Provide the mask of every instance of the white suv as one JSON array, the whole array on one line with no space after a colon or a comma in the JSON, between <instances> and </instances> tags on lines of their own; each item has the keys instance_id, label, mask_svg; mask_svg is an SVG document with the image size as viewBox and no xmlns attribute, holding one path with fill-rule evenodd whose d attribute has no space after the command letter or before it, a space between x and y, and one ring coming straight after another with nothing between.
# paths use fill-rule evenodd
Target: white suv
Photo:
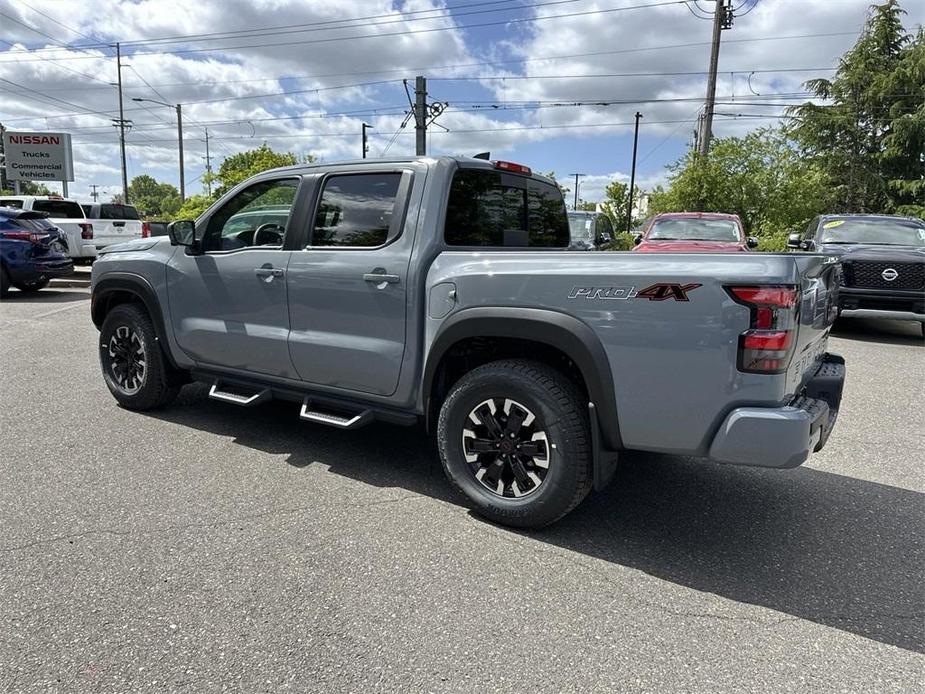
<instances>
[{"instance_id":1,"label":"white suv","mask_svg":"<svg viewBox=\"0 0 925 694\"><path fill-rule=\"evenodd\" d=\"M58 196L8 196L0 197L0 206L10 207L32 211L46 213L50 222L59 228L65 236L68 247L68 255L77 261L91 261L97 257L97 249L94 241L93 226L86 218L83 210L78 202Z\"/></svg>"}]
</instances>

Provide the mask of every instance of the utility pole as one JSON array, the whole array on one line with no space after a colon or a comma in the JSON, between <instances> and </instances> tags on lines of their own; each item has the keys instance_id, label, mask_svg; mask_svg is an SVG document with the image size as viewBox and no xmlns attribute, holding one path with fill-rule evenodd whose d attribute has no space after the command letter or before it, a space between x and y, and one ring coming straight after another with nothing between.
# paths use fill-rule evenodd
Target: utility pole
<instances>
[{"instance_id":1,"label":"utility pole","mask_svg":"<svg viewBox=\"0 0 925 694\"><path fill-rule=\"evenodd\" d=\"M205 156L206 162L206 181L208 196L211 197L212 193L211 179L212 175L211 160L210 156L208 127L205 127L205 146L206 152Z\"/></svg>"},{"instance_id":2,"label":"utility pole","mask_svg":"<svg viewBox=\"0 0 925 694\"><path fill-rule=\"evenodd\" d=\"M185 200L185 175L184 152L182 126L182 105L177 103L176 108L178 131L179 170L179 194L181 205Z\"/></svg>"},{"instance_id":3,"label":"utility pole","mask_svg":"<svg viewBox=\"0 0 925 694\"><path fill-rule=\"evenodd\" d=\"M362 127L362 157L363 159L367 158L368 148L367 139L367 135L366 133L367 129L372 129L372 126L367 124L364 122L361 127Z\"/></svg>"},{"instance_id":4,"label":"utility pole","mask_svg":"<svg viewBox=\"0 0 925 694\"><path fill-rule=\"evenodd\" d=\"M636 112L635 117L635 124L634 139L629 194L627 218L627 232L629 233L632 227L633 209L634 193L638 140L639 128L640 121L643 116L640 112Z\"/></svg>"},{"instance_id":5,"label":"utility pole","mask_svg":"<svg viewBox=\"0 0 925 694\"><path fill-rule=\"evenodd\" d=\"M428 109L427 105L426 78L423 76L417 76L415 83L415 105L414 110L416 138L416 155L421 156L426 155L426 134Z\"/></svg>"},{"instance_id":6,"label":"utility pole","mask_svg":"<svg viewBox=\"0 0 925 694\"><path fill-rule=\"evenodd\" d=\"M98 201L99 193L97 192L98 184L90 184L90 188L92 189L90 196L94 202L94 203Z\"/></svg>"},{"instance_id":7,"label":"utility pole","mask_svg":"<svg viewBox=\"0 0 925 694\"><path fill-rule=\"evenodd\" d=\"M709 153L715 102L716 85L721 35L722 30L731 29L733 22L733 10L731 6L731 0L715 0L715 6L710 60L708 83L704 116L698 141L700 155L706 157Z\"/></svg>"},{"instance_id":8,"label":"utility pole","mask_svg":"<svg viewBox=\"0 0 925 694\"><path fill-rule=\"evenodd\" d=\"M129 198L127 174L125 142L125 124L123 103L121 50L119 41L115 45L117 56L117 81L119 100L119 120L118 125L120 133L121 167L123 191L123 204L129 204Z\"/></svg>"},{"instance_id":9,"label":"utility pole","mask_svg":"<svg viewBox=\"0 0 925 694\"><path fill-rule=\"evenodd\" d=\"M575 177L575 185L574 198L573 209L577 211L578 207L579 195L579 178L587 175L583 173L574 173L570 175Z\"/></svg>"}]
</instances>

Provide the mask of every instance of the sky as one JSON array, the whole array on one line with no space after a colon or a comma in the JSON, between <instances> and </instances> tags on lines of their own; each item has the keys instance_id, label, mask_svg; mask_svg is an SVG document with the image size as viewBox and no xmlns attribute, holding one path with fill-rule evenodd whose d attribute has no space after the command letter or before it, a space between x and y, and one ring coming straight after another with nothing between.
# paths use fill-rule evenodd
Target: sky
<instances>
[{"instance_id":1,"label":"sky","mask_svg":"<svg viewBox=\"0 0 925 694\"><path fill-rule=\"evenodd\" d=\"M208 131L213 170L228 156L266 143L274 149L331 161L359 158L361 123L371 124L369 157L414 154L413 122L401 128L409 107L403 79L413 92L415 75L426 75L429 102L446 104L428 130L428 154L473 154L490 150L492 158L520 162L574 187L572 174L581 172L580 198L599 202L609 181L630 179L634 114L641 113L636 180L645 190L665 181L668 167L688 150L703 105L710 51L712 1L626 0L163 0L0 0L0 123L10 130L72 133L76 182L69 184L69 195L87 201L94 183L106 198L121 191L118 133L111 120L119 115L114 42L121 43L124 110L132 126L126 137L129 178L143 173L178 184L176 111L168 105L182 103L187 194L201 193ZM832 76L839 57L855 43L871 0L734 0L735 26L722 33L714 135L737 135L776 123L785 106L805 101L804 80ZM909 30L925 22L925 1L903 0Z\"/></svg>"}]
</instances>

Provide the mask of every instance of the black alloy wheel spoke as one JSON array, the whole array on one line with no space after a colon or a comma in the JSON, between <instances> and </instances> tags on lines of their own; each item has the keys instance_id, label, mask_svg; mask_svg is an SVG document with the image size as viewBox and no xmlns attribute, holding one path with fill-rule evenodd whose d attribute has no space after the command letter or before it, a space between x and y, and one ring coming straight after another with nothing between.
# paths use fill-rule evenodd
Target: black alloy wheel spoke
<instances>
[{"instance_id":1,"label":"black alloy wheel spoke","mask_svg":"<svg viewBox=\"0 0 925 694\"><path fill-rule=\"evenodd\" d=\"M489 435L494 438L497 438L503 435L503 430L495 415L490 410L487 405L476 414L488 430Z\"/></svg>"},{"instance_id":2,"label":"black alloy wheel spoke","mask_svg":"<svg viewBox=\"0 0 925 694\"><path fill-rule=\"evenodd\" d=\"M524 456L533 457L544 457L546 454L545 448L540 441L529 441L521 444L518 453Z\"/></svg>"},{"instance_id":3,"label":"black alloy wheel spoke","mask_svg":"<svg viewBox=\"0 0 925 694\"><path fill-rule=\"evenodd\" d=\"M508 417L504 432L505 436L516 438L519 434L522 427L523 423L526 418L525 414L517 405L512 405L510 414Z\"/></svg>"},{"instance_id":4,"label":"black alloy wheel spoke","mask_svg":"<svg viewBox=\"0 0 925 694\"><path fill-rule=\"evenodd\" d=\"M468 447L467 452L479 454L484 453L493 453L497 451L497 447L493 441L488 439L481 439L478 438L474 439L467 439Z\"/></svg>"}]
</instances>

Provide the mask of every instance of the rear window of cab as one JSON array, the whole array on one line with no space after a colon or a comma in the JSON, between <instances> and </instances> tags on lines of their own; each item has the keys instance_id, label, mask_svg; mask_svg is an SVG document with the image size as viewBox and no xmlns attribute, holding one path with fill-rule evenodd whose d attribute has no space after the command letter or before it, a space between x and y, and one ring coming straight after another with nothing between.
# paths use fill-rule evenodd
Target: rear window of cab
<instances>
[{"instance_id":1,"label":"rear window of cab","mask_svg":"<svg viewBox=\"0 0 925 694\"><path fill-rule=\"evenodd\" d=\"M33 211L46 212L50 218L82 219L86 218L80 204L72 201L60 200L35 200L32 206Z\"/></svg>"},{"instance_id":2,"label":"rear window of cab","mask_svg":"<svg viewBox=\"0 0 925 694\"><path fill-rule=\"evenodd\" d=\"M521 175L482 169L460 169L455 174L451 185L444 231L445 242L450 246L528 248L567 248L570 241L569 227L564 200L559 189L554 185Z\"/></svg>"}]
</instances>

